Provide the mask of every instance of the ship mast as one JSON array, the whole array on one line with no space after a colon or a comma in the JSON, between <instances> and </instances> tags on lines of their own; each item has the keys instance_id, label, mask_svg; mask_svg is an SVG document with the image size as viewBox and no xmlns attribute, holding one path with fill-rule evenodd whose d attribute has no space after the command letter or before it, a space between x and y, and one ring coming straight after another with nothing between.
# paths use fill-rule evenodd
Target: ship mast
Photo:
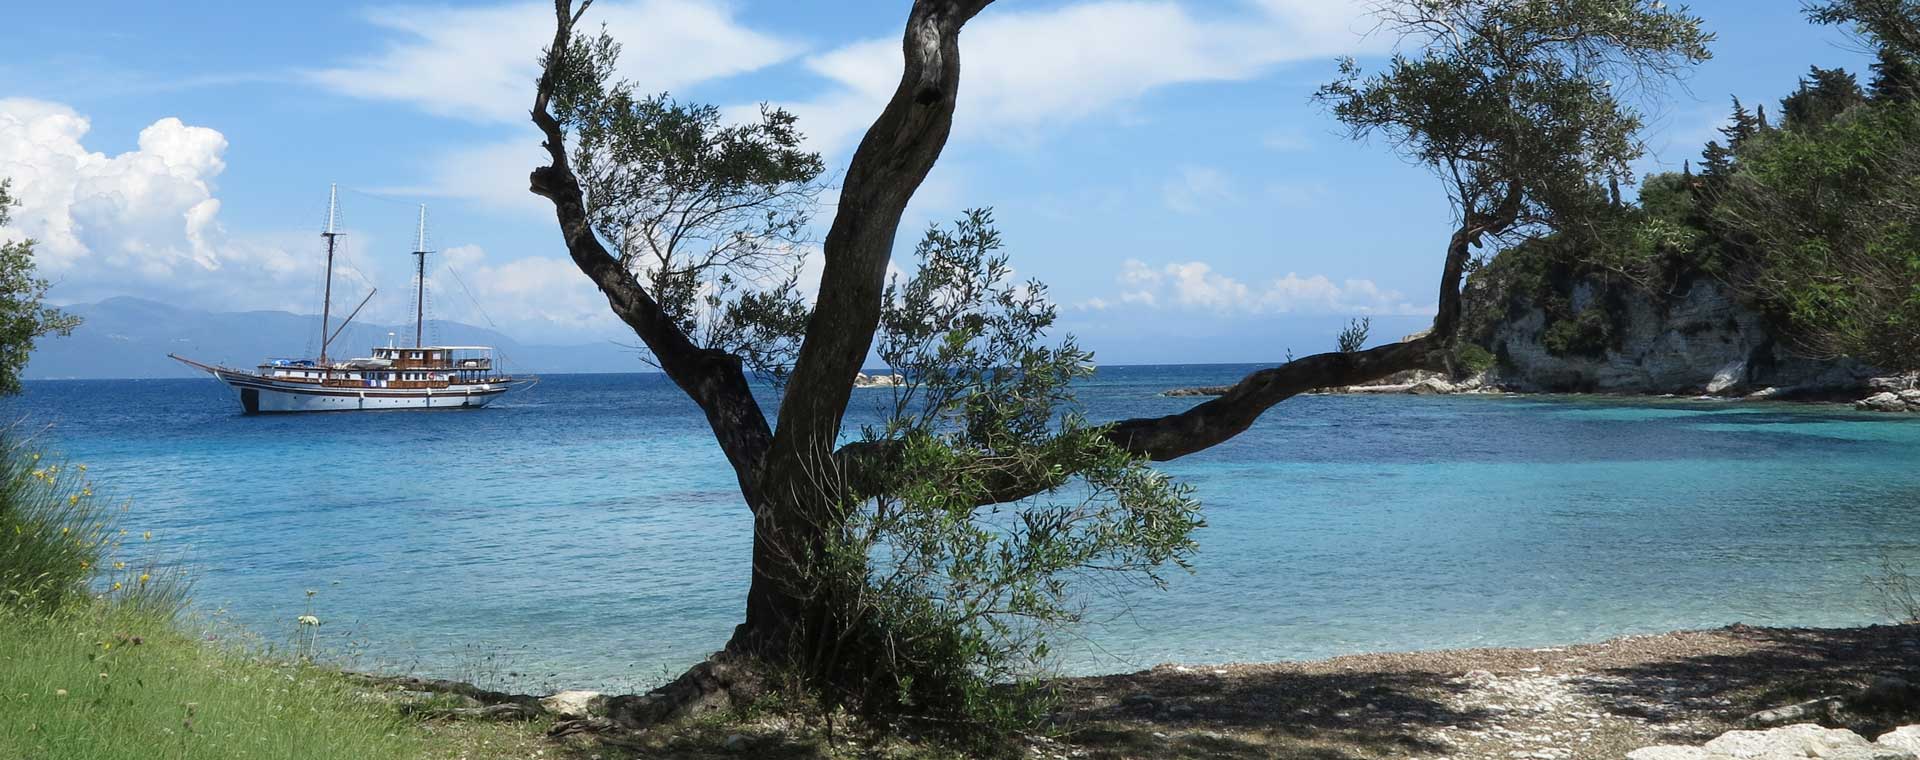
<instances>
[{"instance_id":1,"label":"ship mast","mask_svg":"<svg viewBox=\"0 0 1920 760\"><path fill-rule=\"evenodd\" d=\"M327 348L331 340L329 333L331 283L337 236L343 233L336 232L337 214L337 184L330 185L327 219L325 229L321 234L326 241L327 253L325 284L323 294L323 308L319 362L323 367L328 364Z\"/></svg>"},{"instance_id":2,"label":"ship mast","mask_svg":"<svg viewBox=\"0 0 1920 760\"><path fill-rule=\"evenodd\" d=\"M417 260L416 283L416 326L415 347L421 347L424 318L424 274L425 258L428 252L425 245L426 205L420 203L416 250L413 252Z\"/></svg>"}]
</instances>

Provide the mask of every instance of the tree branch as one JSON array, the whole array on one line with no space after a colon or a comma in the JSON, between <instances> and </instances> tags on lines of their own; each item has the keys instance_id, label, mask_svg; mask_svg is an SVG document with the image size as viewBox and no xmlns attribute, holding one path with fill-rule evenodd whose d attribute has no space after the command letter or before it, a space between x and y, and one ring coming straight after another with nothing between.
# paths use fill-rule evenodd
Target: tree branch
<instances>
[{"instance_id":1,"label":"tree branch","mask_svg":"<svg viewBox=\"0 0 1920 760\"><path fill-rule=\"evenodd\" d=\"M1511 226L1519 213L1523 196L1519 184L1510 184L1499 206L1489 215L1470 213L1466 222L1451 236L1441 276L1437 313L1431 330L1419 337L1362 351L1317 354L1249 374L1222 395L1181 412L1160 417L1127 419L1111 424L1105 435L1107 440L1137 456L1154 461L1171 460L1215 446L1245 431L1267 410L1293 396L1321 388L1354 385L1412 369L1442 369L1462 314L1461 280L1472 250L1487 235L1497 235ZM982 505L1018 500L1058 487L1072 474L1057 471L1043 461L1010 461L987 472L968 474L978 482ZM899 448L892 440L854 442L835 452L839 470L845 474L851 494L866 496L885 494L898 467Z\"/></svg>"},{"instance_id":2,"label":"tree branch","mask_svg":"<svg viewBox=\"0 0 1920 760\"><path fill-rule=\"evenodd\" d=\"M820 466L837 437L855 376L868 356L879 320L886 268L904 208L942 151L951 129L960 73L958 36L962 26L992 0L915 0L903 37L904 67L896 92L859 144L844 179L838 209L823 245L825 262L816 304L785 393L769 461L782 463L781 472L768 472L768 490L799 491L809 487L807 469Z\"/></svg>"},{"instance_id":3,"label":"tree branch","mask_svg":"<svg viewBox=\"0 0 1920 760\"><path fill-rule=\"evenodd\" d=\"M593 0L583 0L575 10L570 0L555 0L556 30L538 85L531 118L542 134L551 163L530 173L530 191L552 201L570 257L605 295L613 312L641 338L666 374L702 409L751 506L759 469L773 438L766 419L753 396L739 358L723 351L705 349L692 342L634 277L619 257L610 254L593 233L583 190L569 163L564 129L549 109L557 75L571 46L574 26Z\"/></svg>"}]
</instances>

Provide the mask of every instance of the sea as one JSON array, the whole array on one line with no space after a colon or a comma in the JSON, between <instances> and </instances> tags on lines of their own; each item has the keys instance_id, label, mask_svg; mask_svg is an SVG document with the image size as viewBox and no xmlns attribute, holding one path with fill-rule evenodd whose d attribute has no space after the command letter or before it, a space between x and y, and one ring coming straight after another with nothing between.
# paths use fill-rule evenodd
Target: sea
<instances>
[{"instance_id":1,"label":"sea","mask_svg":"<svg viewBox=\"0 0 1920 760\"><path fill-rule=\"evenodd\" d=\"M1159 467L1195 488L1206 514L1192 571L1170 573L1166 586L1103 586L1086 597L1087 623L1071 632L1057 663L1067 673L1125 672L1168 662L1195 664L1306 659L1375 651L1498 646L1536 647L1723 624L1834 627L1888 619L1867 582L1888 558L1920 571L1920 416L1856 413L1845 406L1577 396L1315 396L1286 400L1235 440ZM482 410L246 416L225 386L209 379L34 381L0 408L36 449L88 467L100 490L129 503L122 527L153 537L129 547L190 568L196 619L258 647L292 647L301 614L321 618L320 651L346 665L470 679L508 688L581 687L621 691L649 688L716 649L740 619L749 564L750 516L698 410L661 374L553 375ZM1201 401L1161 395L1169 388L1230 383L1255 366L1104 366L1078 389L1086 415L1096 420L1167 414ZM876 419L888 390L856 390L850 424Z\"/></svg>"}]
</instances>

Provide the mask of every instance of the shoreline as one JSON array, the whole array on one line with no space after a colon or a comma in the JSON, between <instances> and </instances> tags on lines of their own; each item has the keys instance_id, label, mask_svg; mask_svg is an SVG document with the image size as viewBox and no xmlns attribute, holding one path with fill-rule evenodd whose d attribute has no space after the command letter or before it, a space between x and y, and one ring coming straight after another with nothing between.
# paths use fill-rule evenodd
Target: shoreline
<instances>
[{"instance_id":1,"label":"shoreline","mask_svg":"<svg viewBox=\"0 0 1920 760\"><path fill-rule=\"evenodd\" d=\"M1836 410L1888 413L1920 413L1920 389L1897 393L1869 388L1861 389L1857 395L1831 392L1786 393L1770 388L1747 394L1683 393L1619 391L1581 391L1535 390L1492 385L1449 384L1444 381L1424 380L1416 383L1386 383L1370 385L1342 386L1308 391L1302 396L1449 396L1592 399L1628 401L1668 401L1722 403L1767 403L1814 407L1832 407ZM1231 390L1231 384L1172 388L1161 391L1156 395L1169 398L1216 398Z\"/></svg>"},{"instance_id":2,"label":"shoreline","mask_svg":"<svg viewBox=\"0 0 1920 760\"><path fill-rule=\"evenodd\" d=\"M1730 731L1813 722L1846 728L1868 741L1920 718L1920 676L1920 623L1833 628L1770 628L1734 624L1720 628L1622 636L1594 643L1541 647L1448 649L1360 654L1297 662L1196 665L1164 664L1131 673L1055 678L1061 697L1050 734L1027 739L1030 755L1056 758L1321 757L1350 760L1416 757L1468 760L1600 760L1662 745L1698 746ZM354 676L399 689L391 697L438 693L442 718L560 719L560 724L602 716L611 696L573 690L542 696L502 694L459 683L390 676ZM814 729L806 716L774 714L717 724L696 722L653 738L698 756L724 756L755 748L806 744ZM1889 682L1900 684L1908 701L1885 711L1840 709ZM1826 698L1836 707L1817 715L1778 714L1778 707ZM448 693L465 699L466 707L445 707Z\"/></svg>"},{"instance_id":3,"label":"shoreline","mask_svg":"<svg viewBox=\"0 0 1920 760\"><path fill-rule=\"evenodd\" d=\"M1891 675L1920 684L1920 623L1842 628L1764 628L1738 624L1712 629L1623 636L1593 643L1529 648L1480 648L1358 654L1311 661L1200 666L1165 664L1133 673L1060 679L1067 696L1066 723L1117 737L1146 756L1251 755L1362 757L1532 758L1539 760L1618 758L1644 746L1703 743L1727 731L1750 728L1753 714L1810 699L1855 692ZM1840 721L1871 739L1896 723L1866 715Z\"/></svg>"}]
</instances>

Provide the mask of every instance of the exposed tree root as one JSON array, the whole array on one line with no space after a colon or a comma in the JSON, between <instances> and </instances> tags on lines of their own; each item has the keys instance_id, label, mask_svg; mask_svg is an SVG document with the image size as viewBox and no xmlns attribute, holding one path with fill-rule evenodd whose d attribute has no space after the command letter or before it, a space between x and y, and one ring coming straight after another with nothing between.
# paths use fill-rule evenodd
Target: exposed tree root
<instances>
[{"instance_id":1,"label":"exposed tree root","mask_svg":"<svg viewBox=\"0 0 1920 760\"><path fill-rule=\"evenodd\" d=\"M540 698L532 695L516 694L487 690L470 683L440 679L424 679L407 676L392 676L347 672L346 677L368 685L392 687L399 690L455 695L469 698L488 706L510 704L518 704L540 709Z\"/></svg>"},{"instance_id":2,"label":"exposed tree root","mask_svg":"<svg viewBox=\"0 0 1920 760\"><path fill-rule=\"evenodd\" d=\"M764 695L764 679L759 668L750 658L723 651L694 666L672 681L645 694L615 696L608 701L608 717L561 721L554 726L549 735L560 736L582 733L602 734L612 731L641 731L669 721L743 707Z\"/></svg>"},{"instance_id":3,"label":"exposed tree root","mask_svg":"<svg viewBox=\"0 0 1920 760\"><path fill-rule=\"evenodd\" d=\"M420 705L403 705L402 710L410 714L429 719L496 721L500 722L533 720L541 717L547 713L537 705L530 706L516 703L508 703L473 707L436 707Z\"/></svg>"}]
</instances>

